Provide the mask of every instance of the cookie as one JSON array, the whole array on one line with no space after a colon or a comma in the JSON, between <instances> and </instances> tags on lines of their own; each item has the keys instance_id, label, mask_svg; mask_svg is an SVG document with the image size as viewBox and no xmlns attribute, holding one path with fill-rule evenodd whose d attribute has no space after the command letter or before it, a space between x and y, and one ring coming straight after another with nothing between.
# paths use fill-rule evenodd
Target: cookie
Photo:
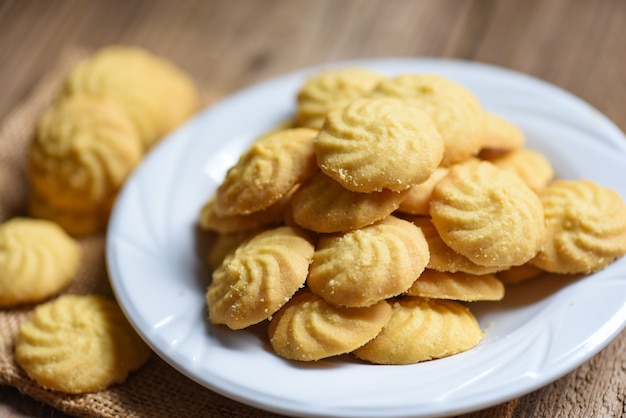
<instances>
[{"instance_id":1,"label":"cookie","mask_svg":"<svg viewBox=\"0 0 626 418\"><path fill-rule=\"evenodd\" d=\"M405 297L393 302L391 318L378 336L353 352L357 358L376 364L410 364L445 357L466 351L478 344L483 334L476 319L469 309L459 302L447 300L432 300L415 297Z\"/></svg>"},{"instance_id":2,"label":"cookie","mask_svg":"<svg viewBox=\"0 0 626 418\"><path fill-rule=\"evenodd\" d=\"M223 234L227 234L247 231L261 228L262 227L276 226L283 223L285 215L285 211L289 204L291 195L287 195L275 203L264 209L243 215L226 215L222 216L216 213L215 208L215 199L211 198L201 209L199 220L199 227L204 230L213 231Z\"/></svg>"},{"instance_id":3,"label":"cookie","mask_svg":"<svg viewBox=\"0 0 626 418\"><path fill-rule=\"evenodd\" d=\"M506 286L522 283L540 276L545 272L541 269L533 265L532 260L520 266L514 266L509 269L501 271L496 273L497 278Z\"/></svg>"},{"instance_id":4,"label":"cookie","mask_svg":"<svg viewBox=\"0 0 626 418\"><path fill-rule=\"evenodd\" d=\"M344 107L352 101L369 93L385 76L376 72L361 67L349 67L345 68L330 69L323 71L308 78L297 93L297 107L295 121L297 126L313 128L318 130L322 128L326 116L330 111Z\"/></svg>"},{"instance_id":5,"label":"cookie","mask_svg":"<svg viewBox=\"0 0 626 418\"><path fill-rule=\"evenodd\" d=\"M295 186L309 177L317 170L315 156L313 148L313 139L318 131L306 128L295 128L274 133L257 140L243 153L237 163L229 169L224 179L218 188L215 197L214 211L220 216L246 215L262 210L276 203L290 192Z\"/></svg>"},{"instance_id":6,"label":"cookie","mask_svg":"<svg viewBox=\"0 0 626 418\"><path fill-rule=\"evenodd\" d=\"M565 274L588 273L598 271L626 253L626 204L618 193L589 180L557 180L550 184L541 194L547 228L547 238L536 257L532 260L532 264L548 272Z\"/></svg>"},{"instance_id":7,"label":"cookie","mask_svg":"<svg viewBox=\"0 0 626 418\"><path fill-rule=\"evenodd\" d=\"M386 98L378 99L357 99L345 107L329 113L322 129L314 141L314 146L318 165L323 172L347 189L357 192L371 192L385 189L401 191L427 180L441 161L443 154L443 142L440 134L435 125L426 113L399 100Z\"/></svg>"},{"instance_id":8,"label":"cookie","mask_svg":"<svg viewBox=\"0 0 626 418\"><path fill-rule=\"evenodd\" d=\"M366 226L383 219L396 210L404 199L408 191L396 192L386 189L379 192L364 193L354 192L346 189L334 180L322 173L318 172L302 184L293 194L290 205L291 211L290 215L295 223L304 228L321 233L346 232Z\"/></svg>"},{"instance_id":9,"label":"cookie","mask_svg":"<svg viewBox=\"0 0 626 418\"><path fill-rule=\"evenodd\" d=\"M382 300L396 296L406 291L425 268L429 259L428 245L421 230L413 224L390 215L378 223L343 234L324 236L319 238L307 282L309 289L333 305L354 307L369 306Z\"/></svg>"},{"instance_id":10,"label":"cookie","mask_svg":"<svg viewBox=\"0 0 626 418\"><path fill-rule=\"evenodd\" d=\"M108 46L98 51L93 55L77 64L69 73L63 83L60 96L86 95L98 97L114 103L132 122L141 138L144 149L149 149L165 135L191 116L198 108L198 93L192 79L183 71L171 62L155 55L144 49L130 46Z\"/></svg>"},{"instance_id":11,"label":"cookie","mask_svg":"<svg viewBox=\"0 0 626 418\"><path fill-rule=\"evenodd\" d=\"M112 300L100 295L64 295L54 300L37 306L31 317L21 324L16 340L15 349L15 359L31 379L44 388L72 394L80 394L100 391L114 384L125 382L130 372L138 369L149 359L150 351L128 322L118 305Z\"/></svg>"},{"instance_id":12,"label":"cookie","mask_svg":"<svg viewBox=\"0 0 626 418\"><path fill-rule=\"evenodd\" d=\"M541 153L532 149L526 148L521 148L500 154L496 157L488 160L498 167L512 172L516 174L536 193L542 191L554 178L555 172L549 160Z\"/></svg>"},{"instance_id":13,"label":"cookie","mask_svg":"<svg viewBox=\"0 0 626 418\"><path fill-rule=\"evenodd\" d=\"M283 358L301 361L314 361L351 352L378 335L391 316L391 308L387 302L383 300L369 307L339 307L329 304L321 298L305 290L292 298L272 319L269 325L268 333L270 342L275 352Z\"/></svg>"},{"instance_id":14,"label":"cookie","mask_svg":"<svg viewBox=\"0 0 626 418\"><path fill-rule=\"evenodd\" d=\"M451 167L446 177L439 181L433 190L430 207L431 219L440 236L447 245L476 264L487 266L510 266L523 264L535 256L546 237L542 204L537 195L515 174L497 167L486 161L472 161Z\"/></svg>"},{"instance_id":15,"label":"cookie","mask_svg":"<svg viewBox=\"0 0 626 418\"><path fill-rule=\"evenodd\" d=\"M69 236L56 224L50 221L27 218L13 218L0 225L0 307L6 308L22 304L41 302L57 294L73 280L79 267L81 256L81 250L78 242Z\"/></svg>"},{"instance_id":16,"label":"cookie","mask_svg":"<svg viewBox=\"0 0 626 418\"><path fill-rule=\"evenodd\" d=\"M525 143L525 135L521 128L502 116L492 112L485 112L485 117L482 138L482 144L481 155L497 155L504 152L508 152L514 150L524 147Z\"/></svg>"},{"instance_id":17,"label":"cookie","mask_svg":"<svg viewBox=\"0 0 626 418\"><path fill-rule=\"evenodd\" d=\"M127 117L110 102L95 98L81 95L58 100L45 111L38 121L34 137L29 145L26 164L26 172L33 192L57 209L86 212L103 208L116 196L123 183L142 158L142 147L140 139L135 129Z\"/></svg>"},{"instance_id":18,"label":"cookie","mask_svg":"<svg viewBox=\"0 0 626 418\"><path fill-rule=\"evenodd\" d=\"M434 74L421 74L407 73L381 81L374 90L370 97L391 97L400 99L418 108L428 114L434 122L436 127L441 134L445 146L445 150L442 160L442 165L447 166L460 162L478 153L483 144L484 120L484 111L477 97L467 88L446 77Z\"/></svg>"},{"instance_id":19,"label":"cookie","mask_svg":"<svg viewBox=\"0 0 626 418\"><path fill-rule=\"evenodd\" d=\"M296 291L304 286L314 251L310 236L300 229L284 226L265 231L244 242L225 258L221 266L213 272L212 281L206 293L210 322L214 324L224 324L233 329L241 329L268 319L291 298Z\"/></svg>"},{"instance_id":20,"label":"cookie","mask_svg":"<svg viewBox=\"0 0 626 418\"><path fill-rule=\"evenodd\" d=\"M476 275L460 272L453 273L445 272L440 272L430 269L426 269L406 292L407 295L436 299L446 299L469 302L480 301L495 301L500 300L504 297L505 291L504 285L494 274Z\"/></svg>"},{"instance_id":21,"label":"cookie","mask_svg":"<svg viewBox=\"0 0 626 418\"><path fill-rule=\"evenodd\" d=\"M411 187L405 199L399 204L398 211L403 213L415 215L422 215L426 216L429 214L430 202L432 191L437 183L447 174L448 169L444 167L438 167L433 173L428 180L418 185Z\"/></svg>"},{"instance_id":22,"label":"cookie","mask_svg":"<svg viewBox=\"0 0 626 418\"><path fill-rule=\"evenodd\" d=\"M430 256L427 268L442 272L456 273L461 272L474 275L481 275L494 273L509 268L509 266L485 266L477 264L452 249L445 243L432 223L430 217L424 216L414 216L402 215L403 218L419 226L423 233L428 243Z\"/></svg>"}]
</instances>

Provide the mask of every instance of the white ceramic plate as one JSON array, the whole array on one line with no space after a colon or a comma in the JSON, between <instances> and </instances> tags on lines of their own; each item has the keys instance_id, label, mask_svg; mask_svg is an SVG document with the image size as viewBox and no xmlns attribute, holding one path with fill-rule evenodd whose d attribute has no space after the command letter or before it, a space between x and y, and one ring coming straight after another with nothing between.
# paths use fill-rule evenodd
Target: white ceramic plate
<instances>
[{"instance_id":1,"label":"white ceramic plate","mask_svg":"<svg viewBox=\"0 0 626 418\"><path fill-rule=\"evenodd\" d=\"M474 304L473 309L487 334L477 347L467 352L444 359L408 366L385 366L361 364L348 356L307 364L285 361L272 353L261 325L245 332L207 325L204 293L209 277L196 250L194 225L201 205L212 195L230 165L256 136L293 115L295 93L306 77L320 70L321 66L285 75L246 89L204 111L155 148L127 182L114 209L108 233L107 258L113 289L128 318L147 342L166 361L188 377L221 394L256 407L293 416L384 417L435 417L465 413L495 405L539 388L569 372L601 350L624 328L626 321L626 259L622 259L601 272L574 280L558 278L529 283L509 292L503 302ZM626 199L626 185L623 174L626 163L626 138L608 119L582 101L549 84L512 71L481 64L439 59L384 59L337 63L341 66L363 66L393 75L404 72L433 72L452 78L473 90L486 108L499 113L521 126L527 135L528 146L546 154L561 178L589 178L616 190Z\"/></svg>"}]
</instances>

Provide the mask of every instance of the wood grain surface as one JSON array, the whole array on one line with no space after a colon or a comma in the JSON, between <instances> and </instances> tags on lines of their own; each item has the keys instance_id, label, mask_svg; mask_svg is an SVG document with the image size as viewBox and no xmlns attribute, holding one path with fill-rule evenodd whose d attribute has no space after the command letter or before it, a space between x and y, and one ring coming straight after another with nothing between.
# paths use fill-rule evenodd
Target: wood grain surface
<instances>
[{"instance_id":1,"label":"wood grain surface","mask_svg":"<svg viewBox=\"0 0 626 418\"><path fill-rule=\"evenodd\" d=\"M105 45L118 43L140 45L171 59L192 75L202 89L204 101L207 105L243 87L292 70L334 61L368 57L450 57L483 62L517 70L543 79L567 90L587 101L615 122L623 132L626 128L626 0L303 0L93 0L0 0L0 120L4 119L28 94L67 48L94 50ZM626 331L622 333L598 354L575 370L547 386L498 406L464 416L464 418L581 417L626 417ZM13 388L0 386L0 417L65 417L60 413L23 396ZM208 411L206 416L218 416Z\"/></svg>"}]
</instances>

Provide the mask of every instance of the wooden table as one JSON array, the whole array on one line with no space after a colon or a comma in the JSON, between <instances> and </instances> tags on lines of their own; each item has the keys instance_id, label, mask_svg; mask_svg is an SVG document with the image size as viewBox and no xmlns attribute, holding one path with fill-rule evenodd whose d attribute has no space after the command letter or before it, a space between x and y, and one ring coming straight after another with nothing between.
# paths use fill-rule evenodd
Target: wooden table
<instances>
[{"instance_id":1,"label":"wooden table","mask_svg":"<svg viewBox=\"0 0 626 418\"><path fill-rule=\"evenodd\" d=\"M193 76L201 87L207 104L255 82L306 66L362 57L417 56L450 57L484 62L528 73L566 89L593 105L615 122L623 132L626 128L626 2L619 0L588 1L582 0L414 0L208 0L204 1L124 0L81 1L76 0L1 0L0 8L0 120L6 117L68 48L96 49L107 44L120 43L141 45L176 62ZM564 377L530 394L495 407L468 415L472 417L617 417L626 415L626 331L622 333L597 355ZM14 388L0 387L0 417L44 416L63 417L61 413L21 395Z\"/></svg>"}]
</instances>

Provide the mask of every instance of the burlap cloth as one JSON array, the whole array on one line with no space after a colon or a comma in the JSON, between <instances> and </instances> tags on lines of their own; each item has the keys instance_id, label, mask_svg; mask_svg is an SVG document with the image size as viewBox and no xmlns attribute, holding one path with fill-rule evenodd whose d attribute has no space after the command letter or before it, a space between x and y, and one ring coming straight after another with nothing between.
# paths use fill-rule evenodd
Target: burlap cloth
<instances>
[{"instance_id":1,"label":"burlap cloth","mask_svg":"<svg viewBox=\"0 0 626 418\"><path fill-rule=\"evenodd\" d=\"M30 314L32 306L18 309L0 310L0 385L12 385L22 392L67 414L80 417L195 417L276 417L277 415L263 412L230 400L199 385L179 373L154 354L142 368L130 375L126 382L98 393L83 395L69 395L46 390L31 381L15 362L13 354L15 336L21 322ZM88 54L83 48L72 48L62 55L57 63L32 91L0 124L0 222L19 215L24 215L25 199L28 185L23 172L26 147L31 137L36 119L54 96L63 77L72 65ZM104 235L81 239L84 255L81 267L75 280L63 293L100 293L112 296L105 265Z\"/></svg>"}]
</instances>

